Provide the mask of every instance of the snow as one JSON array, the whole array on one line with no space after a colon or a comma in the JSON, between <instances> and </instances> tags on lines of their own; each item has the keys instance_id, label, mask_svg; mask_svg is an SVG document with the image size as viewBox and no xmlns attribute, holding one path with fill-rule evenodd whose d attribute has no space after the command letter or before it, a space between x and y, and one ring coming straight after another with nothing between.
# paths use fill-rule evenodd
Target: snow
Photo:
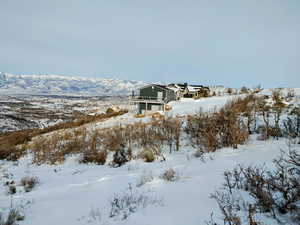
<instances>
[{"instance_id":1,"label":"snow","mask_svg":"<svg viewBox=\"0 0 300 225\"><path fill-rule=\"evenodd\" d=\"M240 164L244 165L259 164L265 163L269 165L274 157L278 156L281 150L286 148L286 140L263 142L252 140L246 145L242 146L237 150L225 149L206 155L206 163L193 156L194 149L187 149L171 154L166 154L167 161L163 162L145 163L139 160L135 160L119 168L111 168L107 166L102 166L79 164L76 157L71 157L63 165L51 166L46 165L38 166L30 164L30 157L23 158L17 166L12 163L2 163L1 168L2 174L7 173L13 174L15 181L26 175L39 177L41 183L32 191L25 194L19 186L19 191L13 198L14 205L18 202L30 202L26 210L26 219L21 224L39 225L62 224L66 225L87 224L89 220L93 224L128 224L146 225L150 224L165 225L200 224L209 219L211 211L218 215L216 202L208 197L223 183L222 177L225 170L231 169ZM163 205L152 205L148 207L139 209L125 220L118 218L109 218L107 214L109 210L109 201L115 193L121 193L127 188L129 183L133 186L135 191L142 192L150 192L152 196L162 200ZM179 180L174 182L166 182L158 177L168 168L174 168L179 175ZM140 187L135 187L138 180L147 170L155 177L152 181ZM0 199L0 207L7 207L10 203L10 197L4 194L5 190L2 185ZM102 214L101 223L94 221L90 218L91 209L98 209Z\"/></svg>"},{"instance_id":2,"label":"snow","mask_svg":"<svg viewBox=\"0 0 300 225\"><path fill-rule=\"evenodd\" d=\"M218 96L207 98L203 98L196 100L189 98L184 98L178 101L170 102L169 104L172 108L172 110L168 113L171 115L184 115L197 113L200 109L201 108L205 111L211 111L215 109L221 108L223 106L229 101L237 98L242 96L244 95L234 95L232 96Z\"/></svg>"}]
</instances>

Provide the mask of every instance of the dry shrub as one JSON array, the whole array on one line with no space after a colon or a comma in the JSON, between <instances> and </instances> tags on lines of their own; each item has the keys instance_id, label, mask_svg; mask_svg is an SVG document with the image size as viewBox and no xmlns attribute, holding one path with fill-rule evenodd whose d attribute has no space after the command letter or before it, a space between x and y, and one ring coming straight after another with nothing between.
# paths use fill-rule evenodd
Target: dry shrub
<instances>
[{"instance_id":1,"label":"dry shrub","mask_svg":"<svg viewBox=\"0 0 300 225\"><path fill-rule=\"evenodd\" d=\"M150 123L139 123L95 130L88 133L86 129L81 127L71 130L67 129L68 126L63 126L64 129L50 133L40 134L45 132L45 130L41 131L37 130L33 132L25 133L18 143L22 144L31 141L29 145L21 149L20 153L25 152L28 147L33 154L33 162L37 164L47 163L52 164L62 163L67 155L82 153L82 162L93 162L103 164L108 152L114 152L114 165L121 165L132 158L132 154L131 149L136 148L143 148L155 149L152 151L155 155L159 155L163 157L160 151L161 147L165 144L170 145L170 150L174 145L179 151L182 121L177 118L168 118L158 121L154 121ZM16 151L6 152L0 150L0 155L5 153L4 158ZM152 157L148 154L146 161L151 161Z\"/></svg>"},{"instance_id":2,"label":"dry shrub","mask_svg":"<svg viewBox=\"0 0 300 225\"><path fill-rule=\"evenodd\" d=\"M143 123L141 122L133 124L120 126L115 127L101 131L103 133L103 144L107 150L114 152L119 149L121 145L125 146L126 148L133 149L133 148L150 149L156 154L154 155L161 155L160 150L163 145L167 144L172 147L175 146L177 151L179 150L182 124L182 120L175 118L169 118L157 121L153 121L150 123Z\"/></svg>"},{"instance_id":3,"label":"dry shrub","mask_svg":"<svg viewBox=\"0 0 300 225\"><path fill-rule=\"evenodd\" d=\"M140 159L141 157L144 161L145 162L153 162L155 159L155 153L151 150L152 149L146 148L145 149L144 148L140 154Z\"/></svg>"},{"instance_id":4,"label":"dry shrub","mask_svg":"<svg viewBox=\"0 0 300 225\"><path fill-rule=\"evenodd\" d=\"M164 180L169 182L173 182L179 179L179 176L175 170L171 168L170 168L166 170L161 174L160 178Z\"/></svg>"},{"instance_id":5,"label":"dry shrub","mask_svg":"<svg viewBox=\"0 0 300 225\"><path fill-rule=\"evenodd\" d=\"M269 136L272 137L279 139L277 138L282 137L282 132L280 127L278 126L269 126L268 131Z\"/></svg>"},{"instance_id":6,"label":"dry shrub","mask_svg":"<svg viewBox=\"0 0 300 225\"><path fill-rule=\"evenodd\" d=\"M288 91L287 96L286 94L286 99L287 101L291 101L295 96L295 90L293 88L289 88Z\"/></svg>"},{"instance_id":7,"label":"dry shrub","mask_svg":"<svg viewBox=\"0 0 300 225\"><path fill-rule=\"evenodd\" d=\"M126 125L124 126L120 125L118 126L117 126L101 130L101 129L97 131L101 137L101 144L103 145L103 149L105 149L108 151L115 152L122 148L126 146L131 149L131 132L131 125Z\"/></svg>"},{"instance_id":8,"label":"dry shrub","mask_svg":"<svg viewBox=\"0 0 300 225\"><path fill-rule=\"evenodd\" d=\"M34 139L30 147L32 151L34 157L33 162L37 164L47 163L52 164L57 164L61 163L65 160L66 156L73 154L81 154L81 163L86 163L90 162L98 164L105 164L107 155L107 149L112 148L113 147L108 144L112 144L113 138L109 143L105 142L104 144L104 140L108 141L110 137L106 131L102 133L98 130L93 131L92 133L88 133L85 129L81 128L70 132L70 134L66 135L61 135L58 133L54 133L50 136L41 136ZM115 141L114 148L119 143ZM68 139L64 139L65 136Z\"/></svg>"},{"instance_id":9,"label":"dry shrub","mask_svg":"<svg viewBox=\"0 0 300 225\"><path fill-rule=\"evenodd\" d=\"M64 160L64 155L56 149L59 146L60 138L58 135L52 135L48 137L44 136L36 137L30 145L30 148L33 154L33 163L35 163L39 165L45 163L54 164L58 162L63 162Z\"/></svg>"},{"instance_id":10,"label":"dry shrub","mask_svg":"<svg viewBox=\"0 0 300 225\"><path fill-rule=\"evenodd\" d=\"M86 136L77 136L74 132L67 135L68 139L64 139L65 136L57 132L54 132L47 136L46 135L40 136L35 138L30 145L30 148L33 154L33 162L39 165L44 163L53 164L58 164L64 162L66 156L71 154L75 154L79 153L85 149L86 149L89 143L86 139Z\"/></svg>"},{"instance_id":11,"label":"dry shrub","mask_svg":"<svg viewBox=\"0 0 300 225\"><path fill-rule=\"evenodd\" d=\"M264 140L265 140L270 138L271 137L277 138L282 137L282 128L280 122L281 122L281 118L283 113L287 107L287 106L283 101L282 95L280 91L281 90L274 90L272 93L272 104L266 102L264 98L260 98L257 104L257 108L260 116L261 116L263 120L263 124L264 125L260 126L265 128L260 130L261 137L258 138Z\"/></svg>"},{"instance_id":12,"label":"dry shrub","mask_svg":"<svg viewBox=\"0 0 300 225\"><path fill-rule=\"evenodd\" d=\"M132 156L132 152L130 148L126 148L122 143L119 148L114 152L112 164L113 167L119 167L126 163L127 162L131 160Z\"/></svg>"},{"instance_id":13,"label":"dry shrub","mask_svg":"<svg viewBox=\"0 0 300 225\"><path fill-rule=\"evenodd\" d=\"M188 134L191 144L195 147L200 151L206 152L210 152L214 151L219 148L226 147L230 147L237 148L237 144L243 144L248 138L249 134L246 126L243 121L236 112L226 107L217 112L211 113L205 113L200 111L198 114L188 119L186 129L186 133Z\"/></svg>"},{"instance_id":14,"label":"dry shrub","mask_svg":"<svg viewBox=\"0 0 300 225\"><path fill-rule=\"evenodd\" d=\"M183 122L181 119L177 118L168 117L164 119L163 119L159 125L159 129L160 128L162 133L163 139L167 144L169 147L170 154L172 151L173 145L175 145L176 152L177 151L179 151L180 146L180 142L182 127Z\"/></svg>"},{"instance_id":15,"label":"dry shrub","mask_svg":"<svg viewBox=\"0 0 300 225\"><path fill-rule=\"evenodd\" d=\"M289 114L288 118L283 122L283 134L284 136L290 138L288 139L293 139L300 138L300 111L300 107L294 107ZM299 140L298 139L300 145L300 139Z\"/></svg>"},{"instance_id":16,"label":"dry shrub","mask_svg":"<svg viewBox=\"0 0 300 225\"><path fill-rule=\"evenodd\" d=\"M82 154L82 157L80 161L82 163L93 163L101 165L104 165L106 161L107 156L107 152L106 149L103 149L103 145L101 144L102 138L101 133L98 132L100 131L95 131L93 135L84 149L81 150Z\"/></svg>"},{"instance_id":17,"label":"dry shrub","mask_svg":"<svg viewBox=\"0 0 300 225\"><path fill-rule=\"evenodd\" d=\"M274 89L272 92L272 100L275 102L281 102L283 98L282 95L281 89Z\"/></svg>"},{"instance_id":18,"label":"dry shrub","mask_svg":"<svg viewBox=\"0 0 300 225\"><path fill-rule=\"evenodd\" d=\"M286 107L286 105L283 101L282 93L281 93L280 89L272 92L272 98L274 102L271 108L274 116L274 127L271 127L270 134L270 136L276 137L277 139L282 136L282 134L280 126L280 122L282 114Z\"/></svg>"},{"instance_id":19,"label":"dry shrub","mask_svg":"<svg viewBox=\"0 0 300 225\"><path fill-rule=\"evenodd\" d=\"M257 138L257 140L264 141L270 138L271 137L276 138L283 137L282 130L280 127L274 126L269 125L268 127L264 125L262 125L258 127L257 132L260 135Z\"/></svg>"},{"instance_id":20,"label":"dry shrub","mask_svg":"<svg viewBox=\"0 0 300 225\"><path fill-rule=\"evenodd\" d=\"M74 137L82 136L86 136L87 134L87 129L84 127L80 127L75 129L74 129L70 132L65 132L70 134L69 135L69 136Z\"/></svg>"},{"instance_id":21,"label":"dry shrub","mask_svg":"<svg viewBox=\"0 0 300 225\"><path fill-rule=\"evenodd\" d=\"M140 148L144 149L145 148L156 149L160 149L163 144L164 140L164 139L161 127L160 129L160 124L159 120L148 124L144 123L137 123L131 126L131 133L130 131L131 136L130 137L132 146L137 147L135 148Z\"/></svg>"},{"instance_id":22,"label":"dry shrub","mask_svg":"<svg viewBox=\"0 0 300 225\"><path fill-rule=\"evenodd\" d=\"M290 149L289 152L274 160L275 170L271 171L264 167L255 167L251 166L245 168L240 166L232 171L226 171L224 174L225 181L223 189L210 196L216 200L223 215L224 225L242 224L240 223L236 223L236 221L248 221L247 224L252 225L263 224L255 219L255 215L261 215L258 217L262 219L262 215L267 216L271 220L273 219L275 223L283 224L298 225L300 221L300 208L299 204L300 200L300 158L299 149ZM245 196L246 193L252 199L251 203L238 196ZM218 223L210 223L214 225Z\"/></svg>"},{"instance_id":23,"label":"dry shrub","mask_svg":"<svg viewBox=\"0 0 300 225\"><path fill-rule=\"evenodd\" d=\"M25 154L26 154L26 149L17 146L25 143L29 141L31 137L30 136L31 130L26 131L9 132L0 136L0 159L5 159L15 161L17 160Z\"/></svg>"},{"instance_id":24,"label":"dry shrub","mask_svg":"<svg viewBox=\"0 0 300 225\"><path fill-rule=\"evenodd\" d=\"M238 144L243 144L248 138L249 134L246 126L243 120L238 112L236 112L234 106L230 105L226 106L219 111L219 113L215 114L215 117L219 131L218 136L219 134L221 146L225 147L230 146L236 149Z\"/></svg>"},{"instance_id":25,"label":"dry shrub","mask_svg":"<svg viewBox=\"0 0 300 225\"><path fill-rule=\"evenodd\" d=\"M115 194L111 200L110 201L110 206L109 217L112 218L118 217L122 220L126 220L129 216L142 208L145 208L150 205L160 205L162 204L162 200L158 199L154 196L150 195L152 193L146 192L144 192L140 193L139 190L135 189L134 190L130 183L129 188L124 192L123 193Z\"/></svg>"},{"instance_id":26,"label":"dry shrub","mask_svg":"<svg viewBox=\"0 0 300 225\"><path fill-rule=\"evenodd\" d=\"M17 207L11 207L9 210L8 215L4 216L0 211L0 225L17 225L17 221L23 221L25 218L25 216L23 212Z\"/></svg>"},{"instance_id":27,"label":"dry shrub","mask_svg":"<svg viewBox=\"0 0 300 225\"><path fill-rule=\"evenodd\" d=\"M128 110L119 110L121 111L110 113L103 113L98 115L81 117L73 121L60 123L58 124L41 129L32 129L20 131L13 132L9 132L0 135L0 159L17 160L25 154L26 154L26 149L19 148L18 145L23 145L29 142L35 137L55 131L81 127L82 125L87 124L92 122L103 121L103 120L122 115L128 112ZM79 135L74 135L77 136Z\"/></svg>"},{"instance_id":28,"label":"dry shrub","mask_svg":"<svg viewBox=\"0 0 300 225\"><path fill-rule=\"evenodd\" d=\"M87 150L82 153L82 157L80 161L82 163L94 163L100 165L104 165L106 161L107 156L107 152L104 150Z\"/></svg>"},{"instance_id":29,"label":"dry shrub","mask_svg":"<svg viewBox=\"0 0 300 225\"><path fill-rule=\"evenodd\" d=\"M253 95L249 95L244 98L238 98L229 102L222 108L219 111L207 112L200 111L195 115L187 117L187 122L185 127L185 131L188 135L191 145L198 149L201 152L210 152L223 147L230 147L237 148L238 144L243 144L247 141L249 134L253 133L256 129L257 118L262 107L265 107L265 103L261 97L257 97ZM267 112L269 111L264 109L263 112Z\"/></svg>"},{"instance_id":30,"label":"dry shrub","mask_svg":"<svg viewBox=\"0 0 300 225\"><path fill-rule=\"evenodd\" d=\"M200 151L211 152L209 151L214 151L219 147L218 140L218 135L217 137L218 131L214 123L212 122L217 122L211 118L213 118L209 113L199 112L197 115L191 116L188 118L186 127L185 128L186 133L188 134L189 140L192 146L196 148Z\"/></svg>"}]
</instances>

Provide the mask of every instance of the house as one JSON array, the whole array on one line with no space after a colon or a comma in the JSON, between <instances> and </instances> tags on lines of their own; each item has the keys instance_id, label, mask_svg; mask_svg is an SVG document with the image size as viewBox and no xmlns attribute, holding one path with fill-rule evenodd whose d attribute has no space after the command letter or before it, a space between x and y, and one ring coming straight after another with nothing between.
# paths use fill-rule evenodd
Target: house
<instances>
[{"instance_id":1,"label":"house","mask_svg":"<svg viewBox=\"0 0 300 225\"><path fill-rule=\"evenodd\" d=\"M187 92L184 96L184 97L193 98L197 99L203 97L208 97L209 93L209 87L206 87L202 85L188 85L187 88L188 91Z\"/></svg>"},{"instance_id":2,"label":"house","mask_svg":"<svg viewBox=\"0 0 300 225\"><path fill-rule=\"evenodd\" d=\"M169 84L168 87L169 88L174 90L176 94L176 98L179 99L184 97L185 98L194 98L207 97L209 94L209 87L206 87L202 85L189 85L186 83L182 83L184 84Z\"/></svg>"},{"instance_id":3,"label":"house","mask_svg":"<svg viewBox=\"0 0 300 225\"><path fill-rule=\"evenodd\" d=\"M167 86L167 87L175 92L176 98L178 101L181 98L183 98L185 93L187 93L187 88L186 90L187 84L188 83L182 84L178 84L172 83Z\"/></svg>"},{"instance_id":4,"label":"house","mask_svg":"<svg viewBox=\"0 0 300 225\"><path fill-rule=\"evenodd\" d=\"M151 84L138 89L138 93L135 97L134 93L131 98L131 102L136 105L138 106L138 113L143 114L148 111L153 112L161 110L165 111L165 106L168 102L176 100L176 96L175 91L167 87L167 86L155 84Z\"/></svg>"}]
</instances>

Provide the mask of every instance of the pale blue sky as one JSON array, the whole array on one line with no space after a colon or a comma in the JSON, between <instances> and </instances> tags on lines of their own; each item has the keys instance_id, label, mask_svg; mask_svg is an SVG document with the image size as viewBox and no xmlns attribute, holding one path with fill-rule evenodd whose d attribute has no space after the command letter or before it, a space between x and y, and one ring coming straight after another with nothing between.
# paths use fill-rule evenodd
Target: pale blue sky
<instances>
[{"instance_id":1,"label":"pale blue sky","mask_svg":"<svg viewBox=\"0 0 300 225\"><path fill-rule=\"evenodd\" d=\"M21 74L57 74L138 80L150 82L184 82L206 84L219 84L236 87L245 85L250 87L261 83L262 87L281 86L300 86L300 0L167 0L108 0L0 0L0 71Z\"/></svg>"}]
</instances>

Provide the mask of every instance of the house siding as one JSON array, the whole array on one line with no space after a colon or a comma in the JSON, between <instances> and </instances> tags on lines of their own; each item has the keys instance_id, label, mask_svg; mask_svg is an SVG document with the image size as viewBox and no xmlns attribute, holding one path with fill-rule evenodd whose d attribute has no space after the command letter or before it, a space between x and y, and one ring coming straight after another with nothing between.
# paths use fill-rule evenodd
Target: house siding
<instances>
[{"instance_id":1,"label":"house siding","mask_svg":"<svg viewBox=\"0 0 300 225\"><path fill-rule=\"evenodd\" d=\"M164 98L167 102L170 101L176 100L176 95L174 91L172 90L167 89L159 87L160 86L150 85L146 87L140 89L140 94L139 96L148 98L146 97L157 98L158 96L158 92L162 92L163 94L163 100Z\"/></svg>"},{"instance_id":2,"label":"house siding","mask_svg":"<svg viewBox=\"0 0 300 225\"><path fill-rule=\"evenodd\" d=\"M145 99L150 98L157 99L158 97L158 92L162 92L162 97L164 102L166 103L170 101L176 100L176 95L174 91L169 89L165 88L155 85L150 85L140 89L139 94L140 97ZM147 110L146 107L146 103L139 103L139 113L142 113L143 109L144 110L150 111L153 110L152 106L161 106L161 109L163 109L163 104L151 103L147 103Z\"/></svg>"}]
</instances>

